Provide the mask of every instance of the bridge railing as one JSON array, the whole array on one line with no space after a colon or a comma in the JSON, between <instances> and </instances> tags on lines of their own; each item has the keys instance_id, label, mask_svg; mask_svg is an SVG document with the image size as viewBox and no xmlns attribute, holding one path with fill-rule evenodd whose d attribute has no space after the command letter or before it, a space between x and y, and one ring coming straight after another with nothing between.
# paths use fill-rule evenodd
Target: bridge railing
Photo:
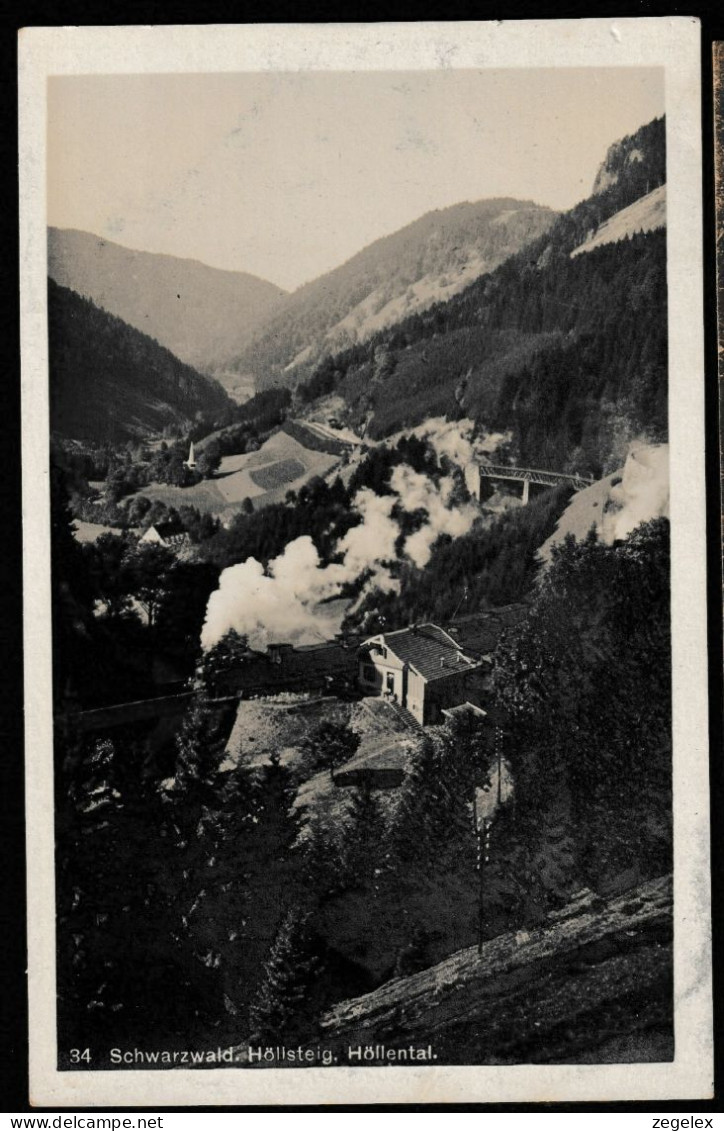
<instances>
[{"instance_id":1,"label":"bridge railing","mask_svg":"<svg viewBox=\"0 0 724 1131\"><path fill-rule=\"evenodd\" d=\"M534 483L556 485L569 483L580 488L588 487L594 482L593 478L577 474L561 473L544 469L523 468L505 465L483 464L478 465L481 476L491 478L504 478L518 480L528 480Z\"/></svg>"}]
</instances>

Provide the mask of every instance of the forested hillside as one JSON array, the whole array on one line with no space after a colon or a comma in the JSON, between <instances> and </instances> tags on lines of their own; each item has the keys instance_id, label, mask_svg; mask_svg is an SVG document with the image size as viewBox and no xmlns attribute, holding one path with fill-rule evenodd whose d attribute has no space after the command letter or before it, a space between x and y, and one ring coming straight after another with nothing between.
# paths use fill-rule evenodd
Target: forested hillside
<instances>
[{"instance_id":1,"label":"forested hillside","mask_svg":"<svg viewBox=\"0 0 724 1131\"><path fill-rule=\"evenodd\" d=\"M570 542L560 548L524 620L504 633L495 656L495 690L506 721L503 754L514 776L514 791L497 811L486 846L484 918L478 919L479 878L471 815L472 799L490 785L497 755L490 730L433 728L421 738L397 794L350 789L341 821L318 813L302 838L295 793L310 771L271 760L220 771L225 754L217 708L199 696L161 756L122 730L109 737L59 733L56 770L59 795L70 800L58 810L61 1029L70 1047L83 1037L104 1065L110 1037L143 1047L212 1047L254 1035L268 1043L314 1041L320 1013L342 1000L425 969L466 947L509 931L531 933L586 887L602 898L666 874L671 866L668 522L659 519L617 546ZM66 544L70 556L56 557L56 633L61 647L64 627L98 633L63 516L57 511L57 545ZM559 1040L551 1059L564 1060L579 1048L580 998L558 996ZM648 1020L668 1030L670 1000L664 965L658 990L642 995L641 1008ZM509 1036L520 1033L521 1013L496 1028L487 1055L504 1059ZM605 1006L602 1015L610 1038L629 1032L629 1014ZM522 1014L547 1001L548 981L529 983ZM582 956L583 965L618 955L616 948ZM110 609L100 620L106 631L124 619ZM641 907L638 893L629 890L625 912Z\"/></svg>"},{"instance_id":2,"label":"forested hillside","mask_svg":"<svg viewBox=\"0 0 724 1131\"><path fill-rule=\"evenodd\" d=\"M606 220L661 183L665 176L664 122L660 118L611 149L605 163L611 179L608 186L557 219L546 235L456 296L322 362L300 394L303 399L336 389L347 402L350 421L376 439L433 415L469 415L488 428L514 430L514 458L526 465L599 474L620 462L628 440L637 435L663 440L667 424L666 238L663 230L639 235L572 258L571 254ZM642 153L641 159L629 160L631 152Z\"/></svg>"},{"instance_id":3,"label":"forested hillside","mask_svg":"<svg viewBox=\"0 0 724 1131\"><path fill-rule=\"evenodd\" d=\"M259 383L282 380L294 384L310 372L323 354L337 351L393 323L411 311L422 309L463 289L472 279L493 269L549 228L557 214L533 203L506 198L461 204L427 214L398 232L374 242L343 265L304 286L283 300L276 313L237 360L235 368L254 373Z\"/></svg>"},{"instance_id":4,"label":"forested hillside","mask_svg":"<svg viewBox=\"0 0 724 1131\"><path fill-rule=\"evenodd\" d=\"M160 432L169 424L184 428L203 418L208 425L224 422L233 405L219 384L195 371L153 340L75 293L48 280L48 300L51 432L63 437L96 442L120 442Z\"/></svg>"}]
</instances>

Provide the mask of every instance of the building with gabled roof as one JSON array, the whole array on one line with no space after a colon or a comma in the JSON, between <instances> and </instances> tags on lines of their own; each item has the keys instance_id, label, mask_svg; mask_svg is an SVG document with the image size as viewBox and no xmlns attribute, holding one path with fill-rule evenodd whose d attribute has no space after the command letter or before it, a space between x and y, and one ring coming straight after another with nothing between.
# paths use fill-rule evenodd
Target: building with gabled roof
<instances>
[{"instance_id":1,"label":"building with gabled roof","mask_svg":"<svg viewBox=\"0 0 724 1131\"><path fill-rule=\"evenodd\" d=\"M470 656L453 637L436 625L428 623L371 637L361 646L359 656L358 683L363 692L370 695L380 695L397 703L406 710L423 726L440 722L443 709L478 700L483 687L486 665L482 658Z\"/></svg>"},{"instance_id":2,"label":"building with gabled roof","mask_svg":"<svg viewBox=\"0 0 724 1131\"><path fill-rule=\"evenodd\" d=\"M169 520L150 525L141 538L139 542L157 544L175 550L189 543L189 536L185 528L179 521Z\"/></svg>"},{"instance_id":3,"label":"building with gabled roof","mask_svg":"<svg viewBox=\"0 0 724 1131\"><path fill-rule=\"evenodd\" d=\"M491 658L503 633L519 624L529 612L529 606L521 602L509 605L483 610L457 617L446 625L446 630L467 654L475 658Z\"/></svg>"}]
</instances>

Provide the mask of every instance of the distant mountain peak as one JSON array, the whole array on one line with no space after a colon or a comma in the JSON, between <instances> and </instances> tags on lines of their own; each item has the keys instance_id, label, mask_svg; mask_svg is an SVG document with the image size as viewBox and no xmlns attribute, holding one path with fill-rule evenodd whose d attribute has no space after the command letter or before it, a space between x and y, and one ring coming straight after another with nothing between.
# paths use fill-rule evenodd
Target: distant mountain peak
<instances>
[{"instance_id":1,"label":"distant mountain peak","mask_svg":"<svg viewBox=\"0 0 724 1131\"><path fill-rule=\"evenodd\" d=\"M522 460L521 466L555 468L600 476L624 443L641 434L661 443L667 434L665 122L659 118L609 148L604 166L612 182L554 219L535 240L526 242L496 268L473 279L458 293L441 294L427 309L408 309L398 320L321 357L303 352L311 337L302 335L295 367L277 379L297 386L300 405L318 405L361 435L375 441L434 417L471 418L484 435L494 434L501 449L499 461ZM487 220L487 232L509 222L509 209L498 207L496 216ZM372 300L368 296L357 303L355 319ZM383 305L370 310L370 319L388 314ZM414 299L417 284L411 285L408 296Z\"/></svg>"},{"instance_id":2,"label":"distant mountain peak","mask_svg":"<svg viewBox=\"0 0 724 1131\"><path fill-rule=\"evenodd\" d=\"M640 182L641 188L639 195L644 195L666 181L665 157L665 119L661 117L643 126L633 134L618 140L609 146L605 157L597 172L591 195L597 195L618 184L622 176Z\"/></svg>"},{"instance_id":3,"label":"distant mountain peak","mask_svg":"<svg viewBox=\"0 0 724 1131\"><path fill-rule=\"evenodd\" d=\"M55 282L76 292L156 340L185 362L202 371L210 372L234 357L268 316L285 293L273 284L249 274L217 269L196 260L130 249L108 239L75 229L52 228L48 228L48 274Z\"/></svg>"}]
</instances>

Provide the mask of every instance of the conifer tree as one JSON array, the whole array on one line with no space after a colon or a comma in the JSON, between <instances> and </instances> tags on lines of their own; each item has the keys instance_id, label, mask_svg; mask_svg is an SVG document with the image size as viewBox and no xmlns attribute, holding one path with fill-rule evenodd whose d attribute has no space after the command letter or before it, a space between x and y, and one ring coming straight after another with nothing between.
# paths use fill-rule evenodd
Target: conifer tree
<instances>
[{"instance_id":1,"label":"conifer tree","mask_svg":"<svg viewBox=\"0 0 724 1131\"><path fill-rule=\"evenodd\" d=\"M176 752L175 785L174 797L183 798L184 804L193 800L199 807L214 796L214 779L223 755L224 744L213 711L205 694L201 693L196 695L191 708L187 711L175 740Z\"/></svg>"},{"instance_id":2,"label":"conifer tree","mask_svg":"<svg viewBox=\"0 0 724 1131\"><path fill-rule=\"evenodd\" d=\"M228 838L224 837L221 851L233 874L225 881L231 884L221 902L223 910L218 918L234 933L228 948L228 994L240 1006L247 1005L261 975L264 958L287 911L304 898L302 881L304 858L297 844L301 819L293 804L296 790L292 774L275 753L267 764L253 777L245 800L246 814L238 819L231 857Z\"/></svg>"},{"instance_id":3,"label":"conifer tree","mask_svg":"<svg viewBox=\"0 0 724 1131\"><path fill-rule=\"evenodd\" d=\"M569 539L558 548L529 615L498 648L495 669L496 690L510 718L510 748L515 788L515 816L519 836L526 839L531 868L530 885L556 899L576 880L595 887L619 876L635 877L662 874L670 865L671 808L670 793L670 641L667 521L662 519L643 525L621 544L606 547L590 537L579 543Z\"/></svg>"},{"instance_id":4,"label":"conifer tree","mask_svg":"<svg viewBox=\"0 0 724 1131\"><path fill-rule=\"evenodd\" d=\"M379 878L387 867L387 825L378 798L369 786L352 789L346 816L342 855L345 883L348 888L361 887L367 889L373 898L379 887Z\"/></svg>"},{"instance_id":5,"label":"conifer tree","mask_svg":"<svg viewBox=\"0 0 724 1131\"><path fill-rule=\"evenodd\" d=\"M111 1038L133 1041L167 1040L182 1035L186 1040L221 1007L214 972L201 966L180 925L187 884L183 854L168 835L168 814L150 782L125 767L121 774L118 763L137 764L140 759L132 741L120 731L117 741L97 740L85 749L69 750L63 761L63 775L70 804L58 811L57 843L59 1024L65 1048L75 1045L105 1047Z\"/></svg>"},{"instance_id":6,"label":"conifer tree","mask_svg":"<svg viewBox=\"0 0 724 1131\"><path fill-rule=\"evenodd\" d=\"M290 1042L310 1039L315 1033L315 1000L319 999L315 989L318 985L323 965L308 926L308 916L294 906L286 914L276 935L268 958L264 966L263 978L250 1009L251 1040L267 1042L278 1041Z\"/></svg>"},{"instance_id":7,"label":"conifer tree","mask_svg":"<svg viewBox=\"0 0 724 1131\"><path fill-rule=\"evenodd\" d=\"M217 772L223 753L223 743L216 718L205 697L200 694L186 714L176 738L176 775L161 793L163 806L160 816L160 835L162 839L164 866L158 877L169 912L172 934L179 949L215 970L219 965L219 932L212 928L209 909L214 888L218 881L217 870L224 839L223 804L223 781Z\"/></svg>"},{"instance_id":8,"label":"conifer tree","mask_svg":"<svg viewBox=\"0 0 724 1131\"><path fill-rule=\"evenodd\" d=\"M313 893L319 902L324 902L344 888L346 880L345 869L340 867L340 861L344 859L344 832L318 813L309 826L302 846L303 860L301 873L304 885Z\"/></svg>"}]
</instances>

